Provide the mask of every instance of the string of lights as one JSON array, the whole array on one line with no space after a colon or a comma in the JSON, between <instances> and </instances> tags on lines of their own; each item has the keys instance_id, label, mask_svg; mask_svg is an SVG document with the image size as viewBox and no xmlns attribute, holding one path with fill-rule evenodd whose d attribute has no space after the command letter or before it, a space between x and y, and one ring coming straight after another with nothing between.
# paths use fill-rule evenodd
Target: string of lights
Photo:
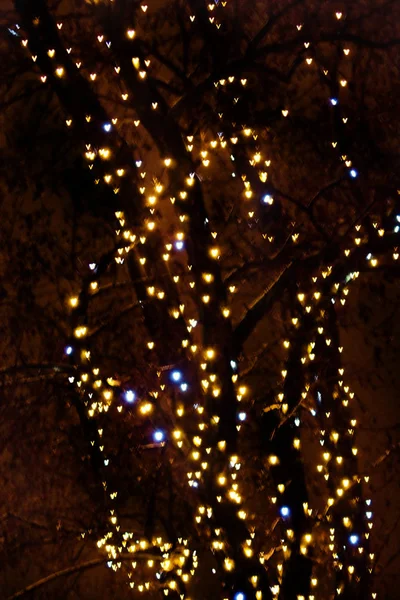
<instances>
[{"instance_id":1,"label":"string of lights","mask_svg":"<svg viewBox=\"0 0 400 600\"><path fill-rule=\"evenodd\" d=\"M248 87L248 78L228 71L212 81L219 99L229 98L207 134L186 132L184 138L171 117L164 97L154 89L151 59L144 53L143 27L125 23L111 24L101 12L93 43L107 67L97 71L69 38L63 20L54 20L43 1L23 10L21 26L27 35L20 43L35 64L35 73L43 85L53 86L64 112L66 128L82 142L82 153L96 185L107 189L114 201L115 247L89 265L80 290L67 299L71 332L64 351L76 374L69 377L97 434L89 441L102 461L100 472L108 516L107 528L96 544L107 556L110 569L126 571L129 587L142 593L158 587L165 593L189 600L187 587L198 566L197 543L183 536L174 544L159 534L150 540L125 528L119 513L119 493L108 477L113 461L104 442L104 418L113 406L123 417L128 411L138 423L151 417L152 430L148 445L182 464L197 531L206 540L227 582L224 600L282 599L297 554L310 571L307 596L298 587L297 598L322 599L320 568L312 561L323 530L335 575L335 598L349 597L356 586L365 586L375 558L368 545L372 521L371 499L363 497L366 480L358 472L355 419L350 408L354 394L345 382L336 312L345 304L351 284L362 270L378 267L380 255L398 259L396 214L392 231L373 221L371 238L366 220L357 222L334 249L334 256L318 257L307 281L296 278L291 285L293 297L290 333L282 343L287 354L275 402L280 410L270 411L276 443L267 460L276 491L265 500L280 520L281 552L269 565L262 531L253 526L242 474L247 461L239 451L246 429L251 392L241 377L234 341L232 309L236 285L226 285L221 266L224 256L224 236L211 220L203 192L204 175L225 166L238 192L249 229L264 211L281 210L282 193L271 184L272 151L266 153L263 132L247 122L229 119L241 92ZM146 334L141 343L155 365L152 388L143 393L103 370L91 337L89 308L113 262L133 275L135 294L143 312ZM355 185L361 175L342 143L348 118L341 114L341 92L349 89L348 79L338 71L336 80L318 59L314 44L305 40L300 63L318 71L330 90L326 100L341 128L331 143L343 168L339 178ZM301 425L306 405L319 431L320 454L316 468L324 488L325 506L316 509L306 492L303 468ZM126 143L122 132L123 107L114 112L97 100L98 91L110 80L119 102L132 110L134 130L152 139L153 150L146 156L139 144ZM187 25L210 28L219 37L230 2L211 1L204 11L186 10ZM288 234L287 255L305 242L295 221ZM325 233L314 219L311 205L294 204L323 240ZM259 237L273 257L279 242L273 232L260 231ZM279 111L281 120L291 119L292 109L287 101ZM175 406L167 420L162 406L173 397ZM151 13L147 3L137 6L142 18ZM340 48L346 60L351 58L351 43ZM336 11L332 18L341 23L344 13ZM94 13L106 2L91 2ZM143 577L144 563L152 573ZM80 91L78 102L70 90Z\"/></svg>"}]
</instances>

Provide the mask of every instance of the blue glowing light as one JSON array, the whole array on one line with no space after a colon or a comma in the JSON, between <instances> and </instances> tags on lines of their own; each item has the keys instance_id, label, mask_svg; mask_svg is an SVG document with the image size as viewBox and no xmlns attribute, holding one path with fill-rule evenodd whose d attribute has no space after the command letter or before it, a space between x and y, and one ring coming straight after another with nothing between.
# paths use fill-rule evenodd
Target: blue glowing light
<instances>
[{"instance_id":1,"label":"blue glowing light","mask_svg":"<svg viewBox=\"0 0 400 600\"><path fill-rule=\"evenodd\" d=\"M359 536L356 534L352 534L351 536L350 534L349 540L352 545L357 545L359 541Z\"/></svg>"},{"instance_id":2,"label":"blue glowing light","mask_svg":"<svg viewBox=\"0 0 400 600\"><path fill-rule=\"evenodd\" d=\"M269 194L267 194L263 196L262 201L265 205L266 204L272 205L273 203L273 197Z\"/></svg>"},{"instance_id":3,"label":"blue glowing light","mask_svg":"<svg viewBox=\"0 0 400 600\"><path fill-rule=\"evenodd\" d=\"M108 132L110 131L112 127L111 123L107 122L108 123L104 123L103 126L104 131Z\"/></svg>"},{"instance_id":4,"label":"blue glowing light","mask_svg":"<svg viewBox=\"0 0 400 600\"><path fill-rule=\"evenodd\" d=\"M184 242L182 241L176 241L175 244L175 248L180 251L181 250L184 248Z\"/></svg>"},{"instance_id":5,"label":"blue glowing light","mask_svg":"<svg viewBox=\"0 0 400 600\"><path fill-rule=\"evenodd\" d=\"M241 592L237 592L234 597L234 600L245 600L246 598L245 594Z\"/></svg>"},{"instance_id":6,"label":"blue glowing light","mask_svg":"<svg viewBox=\"0 0 400 600\"><path fill-rule=\"evenodd\" d=\"M67 355L71 355L73 351L73 350L72 346L68 346L65 348L65 352Z\"/></svg>"},{"instance_id":7,"label":"blue glowing light","mask_svg":"<svg viewBox=\"0 0 400 600\"><path fill-rule=\"evenodd\" d=\"M232 369L235 370L237 369L237 365L236 361L232 360L231 359L230 364Z\"/></svg>"},{"instance_id":8,"label":"blue glowing light","mask_svg":"<svg viewBox=\"0 0 400 600\"><path fill-rule=\"evenodd\" d=\"M338 99L336 98L330 98L330 102L332 106L336 106L338 103Z\"/></svg>"},{"instance_id":9,"label":"blue glowing light","mask_svg":"<svg viewBox=\"0 0 400 600\"><path fill-rule=\"evenodd\" d=\"M136 397L134 392L131 390L127 390L125 393L125 397L126 401L130 403L134 402Z\"/></svg>"},{"instance_id":10,"label":"blue glowing light","mask_svg":"<svg viewBox=\"0 0 400 600\"><path fill-rule=\"evenodd\" d=\"M350 177L355 178L358 176L358 172L354 169L351 169L349 172Z\"/></svg>"},{"instance_id":11,"label":"blue glowing light","mask_svg":"<svg viewBox=\"0 0 400 600\"><path fill-rule=\"evenodd\" d=\"M164 439L164 433L160 430L154 431L153 438L155 442L162 442Z\"/></svg>"},{"instance_id":12,"label":"blue glowing light","mask_svg":"<svg viewBox=\"0 0 400 600\"><path fill-rule=\"evenodd\" d=\"M290 516L290 510L288 506L282 506L280 510L280 513L282 517L286 517Z\"/></svg>"},{"instance_id":13,"label":"blue glowing light","mask_svg":"<svg viewBox=\"0 0 400 600\"><path fill-rule=\"evenodd\" d=\"M180 389L184 392L186 392L188 388L188 384L187 383L183 383L180 385Z\"/></svg>"},{"instance_id":14,"label":"blue glowing light","mask_svg":"<svg viewBox=\"0 0 400 600\"><path fill-rule=\"evenodd\" d=\"M175 370L171 372L171 377L174 382L179 382L182 378L182 374L180 371L176 370Z\"/></svg>"},{"instance_id":15,"label":"blue glowing light","mask_svg":"<svg viewBox=\"0 0 400 600\"><path fill-rule=\"evenodd\" d=\"M245 412L240 412L238 415L239 421L243 422L244 421L246 420L246 416L247 416Z\"/></svg>"}]
</instances>

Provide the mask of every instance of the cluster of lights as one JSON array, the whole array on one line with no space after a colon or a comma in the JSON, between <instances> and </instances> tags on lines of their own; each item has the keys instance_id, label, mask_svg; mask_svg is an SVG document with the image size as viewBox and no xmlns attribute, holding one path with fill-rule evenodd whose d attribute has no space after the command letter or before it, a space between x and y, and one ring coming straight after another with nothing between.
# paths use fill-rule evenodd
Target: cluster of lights
<instances>
[{"instance_id":1,"label":"cluster of lights","mask_svg":"<svg viewBox=\"0 0 400 600\"><path fill-rule=\"evenodd\" d=\"M218 282L218 262L222 255L221 245L216 241L218 233L210 230L205 247L200 249L206 268L198 279L192 273L190 249L184 241L190 229L190 202L199 174L191 167L197 161L202 169L209 169L216 150L227 150L232 165L231 176L241 181L244 203L257 198L265 210L275 202L274 194L265 192L271 160L256 149L249 158L251 174L242 166L237 148L239 139L257 140L258 132L244 125L240 132L220 132L208 143L189 135L185 138L188 170L175 190L168 190L170 204L176 209L177 232L162 246L158 231L160 224L156 208L166 196L166 186L158 173L151 181L143 160L136 160L134 166L144 220L139 228L131 229L123 211L116 212L118 247L113 258L122 266L127 253L133 252L140 267L145 268L149 247L156 247L175 284L174 291L168 295L163 286L152 282L146 289L149 302L160 303L168 298L172 306L165 312L181 335L182 348L196 367L201 384L191 392L184 369L172 368L168 378L173 391L188 392L184 400L180 395L171 431L157 426L152 433L153 444L160 447L168 443L187 458L187 481L189 488L205 490L204 479L212 477L211 494L207 502L198 501L195 513L196 527L205 523L211 532L211 548L228 573L236 569L229 532L219 525L216 508L235 506L237 520L245 523L248 517L239 477L242 464L239 455L227 453L227 441L218 434L221 417L218 406L226 391L217 366L223 351L218 343L204 348L195 338L199 315L190 314L190 307L179 301L179 283L188 280L188 294L198 294L204 312L215 310L215 287ZM166 382L160 377L159 389L151 391L152 399L142 399L131 389L123 389L118 382L100 375L100 368L93 366L87 338L90 333L88 326L80 320L80 296L98 293L100 278L97 263L90 263L89 268L92 275L80 295L69 297L74 341L66 346L65 353L78 368L78 375L69 379L85 397L89 417L94 419L99 413L107 412L113 402L120 402L119 409L137 410L139 416L146 417L154 411L158 417L156 401L158 394L165 393ZM331 516L337 503L348 496L351 504L351 490L358 483L356 473L338 479L337 468L348 463L354 466L357 449L353 444L350 457L338 452L339 435L333 427L331 431L321 430L322 459L318 471L335 486L335 496L328 499L325 516L330 528L330 549L337 569L342 571L343 565L336 541L343 530L349 545L362 553L370 532L352 531L353 519L345 516L340 527ZM104 138L101 145L93 142L88 134L84 155L90 170L97 169L95 182L110 185L116 197L120 191L120 182L126 175L127 164L116 164L114 134L118 126L118 118L103 119L100 126L91 114L84 113L86 123L92 125L93 139ZM315 316L316 329L301 362L307 369L314 360L318 335L324 338L325 347L332 349L329 328L325 326L323 305L327 298L326 283L332 276L332 267L324 265L320 274L296 296L301 314ZM143 538L132 541L132 532L121 532L115 504L117 492L108 492L110 500L110 530L98 541L98 547L104 549L109 558L109 566L115 570L121 567L120 544L132 554L133 564L149 549L149 542ZM164 591L179 589L178 580L187 583L194 569L183 570L187 562L197 567L196 553L187 549L188 541L184 540L182 554L173 560L171 546L157 537L150 546L160 551L160 564L149 558L146 565L169 572L175 569L178 577L172 577ZM283 547L286 560L295 534L291 528L292 507L276 500L286 487L281 481L277 486L278 495L270 501L277 505L285 532ZM334 282L334 292L329 288L329 301L345 304L348 282L356 279L357 271L346 281ZM230 358L231 378L239 407L248 390L239 380L237 362ZM340 371L333 400L347 407L352 394L342 380ZM254 565L253 535L249 531L248 537L242 541L242 564ZM145 82L151 62L132 57L131 61L138 81ZM47 48L47 57L54 62L53 76L67 80L67 69L58 63L58 56L53 48ZM187 253L184 277L174 270L174 250L182 256ZM226 3L215 2L208 5L209 22L219 30L222 22L215 17L215 7ZM77 59L74 64L91 85L95 85L98 73L82 70L82 61ZM281 391L277 400L283 420L289 411L288 400ZM174 169L180 158L172 154L159 161L167 169ZM317 418L326 409L324 396L320 395L312 414ZM248 415L241 407L237 409L236 427L239 432ZM301 541L301 551L305 556L312 541L312 533L306 533ZM215 82L216 87L224 88L238 81L233 75ZM344 160L350 179L358 178L358 172L346 156ZM263 598L255 570L251 579L257 600ZM129 585L145 593L154 582L149 580L141 584L131 581ZM224 300L223 307L217 307L224 320L230 317L229 300ZM136 30L128 26L125 33L127 43L138 38ZM356 228L355 246L369 247ZM368 530L372 528L370 504L368 500L365 515ZM109 49L112 42L100 33L96 41ZM333 110L340 108L340 99L334 95L328 99ZM155 341L149 336L145 343L148 350L158 352ZM347 424L350 437L354 437L355 421L350 417ZM270 455L271 470L279 465L280 456ZM295 335L302 322L296 315L292 321ZM365 256L373 268L378 259L369 252ZM233 600L246 600L245 592L235 591ZM293 447L300 451L300 437L293 436ZM120 65L114 65L115 76L119 78L123 72ZM302 398L307 398L311 382L307 380ZM278 563L278 580L282 581L283 563ZM131 97L125 89L120 96L124 102ZM186 430L193 430L193 424L198 428L190 440ZM305 56L305 64L314 66L313 57ZM151 101L151 110L158 112L158 101ZM250 205L247 215L251 220L256 213ZM312 516L312 510L306 504L303 509L307 516ZM272 588L273 597L278 597L280 586ZM99 447L104 456L104 467L110 465L103 449ZM289 117L289 108L281 110L283 118ZM292 232L292 242L298 242L298 233ZM301 424L297 413L293 419L296 426ZM350 563L348 573L353 576L355 567ZM248 79L242 78L239 84L245 88ZM346 247L345 258L352 255L352 250ZM284 348L289 349L291 340L284 340ZM147 13L147 4L141 4L142 13ZM40 74L41 81L46 82L48 74ZM342 13L335 12L336 20L342 20ZM342 78L339 86L346 87L348 82ZM72 126L73 119L67 118L66 127ZM317 586L317 577L312 577L313 588ZM197 15L190 15L190 23L194 22ZM192 427L186 427L188 414ZM235 286L230 286L229 292L234 294ZM284 383L287 373L285 369L282 373ZM263 566L264 558L255 561ZM217 450L211 457L213 444ZM154 580L161 578L158 570ZM355 509L361 510L361 500ZM104 486L108 491L106 475ZM142 124L137 118L135 126ZM317 290L316 281L322 284Z\"/></svg>"},{"instance_id":2,"label":"cluster of lights","mask_svg":"<svg viewBox=\"0 0 400 600\"><path fill-rule=\"evenodd\" d=\"M374 555L367 552L369 533L372 527L372 513L370 509L371 499L366 500L367 510L363 510L363 504L357 493L354 497L351 493L351 489L361 483L361 479L355 472L351 479L342 476L336 484L336 497L328 497L325 515L330 527L330 542L329 547L332 553L335 567L340 574L343 568L343 560L349 561L347 572L351 582L353 577L362 577L362 572L357 576L357 567L352 562L352 554L344 553L336 549L335 543L336 525L336 518L332 518L332 508L348 494L348 509L356 516L361 516L363 532L350 532L340 536L340 543L346 540L350 547L357 548L359 555L365 554L369 557L364 561L364 565L369 565L368 569L371 574ZM359 452L353 442L350 456L346 457L339 453L333 462L331 453L326 451L327 444L326 431L321 431L321 445L325 448L322 453L324 466L319 464L317 472L325 472L325 479L335 480L337 467L344 467L345 459L356 467L355 458ZM325 310L321 309L318 314L317 304L323 305L323 293L313 286L319 277L314 277L311 285L315 289L308 300L302 291L298 295L298 301L305 316L317 309L315 321L323 320ZM339 299L341 305L345 304L348 291L347 284L358 277L359 272L350 272L342 283L335 283L333 297L328 287L329 300L334 304L335 299L334 295L341 295ZM290 526L291 508L283 504L279 510L281 518L288 522L284 547L293 539L294 533ZM347 408L349 401L354 395L342 382L343 368L339 368L338 377L338 388L345 396L342 401L342 405ZM301 359L303 365L312 364L315 358L315 350L316 342L310 340L307 350L307 354ZM358 171L352 166L350 160L345 156L341 159L345 161L350 179L357 179ZM288 413L289 407L285 400L284 394L280 393L277 400L284 417ZM319 276L322 280L331 278L332 266L324 266ZM306 534L300 548L303 554L307 554L307 546L312 540L312 534ZM325 346L330 349L332 340L324 331L324 327L318 326L318 335L325 334ZM353 438L356 422L354 418L349 417L348 432ZM371 267L375 267L378 263L378 259L369 252L366 257ZM342 530L351 529L353 520L344 516ZM279 458L273 455L268 458L271 466L279 465ZM307 382L302 396L303 400L308 397L311 382ZM339 437L339 433L331 431L330 438L337 444ZM334 108L340 103L337 97L330 97L330 103ZM338 584L337 593L344 593L345 580ZM295 316L292 320L296 330L300 327L299 317ZM282 581L282 563L278 563L278 580ZM277 584L272 590L277 599L281 587ZM300 446L300 440L295 438L292 445L298 450ZM357 246L361 244L361 238L357 232L354 242ZM317 577L313 576L311 581L314 590L318 583ZM385 232L374 223L380 237L384 236ZM344 251L345 259L351 255L351 250L347 247ZM308 515L312 516L312 511L305 504L304 509ZM283 344L287 350L290 346L290 340L285 340ZM294 420L296 426L300 426L300 419L298 415ZM311 414L317 418L318 411L311 408ZM278 492L284 490L284 485L278 484ZM322 394L318 391L318 403L322 401ZM347 80L340 81L342 87L347 86ZM332 402L336 402L340 395L338 391ZM395 248L394 261L398 258L397 248ZM368 247L368 239L363 240L364 247ZM287 375L286 369L282 373L284 381ZM356 232L360 231L360 225L355 225ZM263 203L271 196L267 195L263 199ZM283 116L287 116L289 111L285 110ZM337 348L338 353L342 353L342 348ZM324 410L324 401L319 409ZM322 285L321 289L327 289L327 285ZM371 597L375 598L377 594L373 592ZM349 54L350 50L346 49L345 54ZM333 141L333 146L336 147L337 143ZM330 415L329 408L326 415ZM347 123L347 118L342 121ZM365 477L365 482L370 478Z\"/></svg>"}]
</instances>

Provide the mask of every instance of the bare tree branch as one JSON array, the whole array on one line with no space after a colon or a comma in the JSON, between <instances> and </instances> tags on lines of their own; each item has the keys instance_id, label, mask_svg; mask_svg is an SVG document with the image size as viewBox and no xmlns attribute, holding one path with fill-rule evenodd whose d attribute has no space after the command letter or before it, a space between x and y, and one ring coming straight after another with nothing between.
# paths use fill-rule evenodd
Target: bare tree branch
<instances>
[{"instance_id":1,"label":"bare tree branch","mask_svg":"<svg viewBox=\"0 0 400 600\"><path fill-rule=\"evenodd\" d=\"M7 600L14 600L22 597L50 583L55 580L77 572L82 572L105 564L110 559L102 557L71 566L53 573L25 587L7 598ZM138 558L157 560L163 560L159 554L145 553L135 553L134 555L130 554L123 555L119 555L118 560L123 560L132 561L133 557Z\"/></svg>"}]
</instances>

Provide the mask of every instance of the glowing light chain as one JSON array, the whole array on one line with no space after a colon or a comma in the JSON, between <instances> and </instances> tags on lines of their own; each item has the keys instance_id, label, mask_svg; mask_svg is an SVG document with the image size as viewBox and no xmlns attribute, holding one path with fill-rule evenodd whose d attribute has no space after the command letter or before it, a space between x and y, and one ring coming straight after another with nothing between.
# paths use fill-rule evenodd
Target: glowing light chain
<instances>
[{"instance_id":1,"label":"glowing light chain","mask_svg":"<svg viewBox=\"0 0 400 600\"><path fill-rule=\"evenodd\" d=\"M78 324L74 331L77 347L72 343L65 348L66 355L72 358L76 354L78 363L83 354L75 351L83 349L84 360L80 366L79 378L72 378L71 383L75 383L81 393L90 385L91 402L88 409L89 416L93 418L100 412L106 412L114 398L115 385L110 382L110 378L100 379L98 367L89 369L87 363L91 354L82 344L90 332L85 324ZM117 238L126 241L126 246L119 248L115 259L119 264L123 264L125 255L139 243L145 247L148 234L156 229L157 225L153 212L164 187L157 181L152 191L146 198L149 213L142 230L134 234L126 226L124 213L117 213L120 228L116 232ZM219 419L214 415L209 415L201 402L195 408L195 413L198 417L199 435L194 436L190 445L192 465L201 464L201 470L187 471L189 487L197 487L202 480L202 472L208 469L208 455L211 448L202 449L203 440L202 432L215 427ZM243 501L237 481L237 473L241 466L239 457L234 456L226 458L224 471L218 475L217 484L227 492L216 496L217 503L227 500L238 505L238 515L240 519L246 519L246 510L242 508ZM115 570L121 567L121 563L118 559L120 552L115 541L119 528L119 522L113 508L109 518L113 530L98 542L98 546L105 549L110 559L109 566ZM218 382L211 369L206 373L210 363L214 358L214 348L205 349L204 366L204 395L219 398L220 390ZM112 148L105 145L99 148L89 144L85 154L90 169L96 159L106 162L112 158ZM133 558L148 548L146 540L142 539L131 543L130 533L126 532L122 534L123 541L130 544L127 548ZM177 252L185 251L185 240L183 232L178 232L172 244L166 244L163 260L168 261L173 246ZM258 172L260 180L265 184L269 160L261 164L262 158L260 152L255 152L251 159L250 165L256 169L258 164L263 170ZM139 401L143 414L147 414L147 407L152 403L141 403L133 390L118 390L127 404L134 404ZM163 554L162 568L169 570L171 563L168 545L161 538L154 540L154 546L160 549ZM316 291L310 301L300 294L298 299L306 313L310 313L321 298ZM171 382L178 385L183 393L189 389L181 370L172 370L171 375ZM205 514L209 520L214 512L211 507L199 504L195 518L199 525ZM185 184L189 191L182 189L177 196L182 201L188 201L190 189L193 185L195 174L189 173ZM123 167L117 167L113 174L107 172L104 176L104 183L114 185L115 177L123 177L125 173ZM140 79L146 79L147 72L138 58L133 57L132 63ZM181 449L186 436L177 428L171 435L171 440ZM360 548L362 541L360 534L350 531L348 537L349 545ZM221 532L217 532L212 542L215 551L221 551L225 546ZM149 285L148 292L149 296L162 300L165 294L164 290ZM153 440L160 444L165 442L167 433L160 429L156 429L153 434ZM200 151L201 166L207 169L210 165L210 154L204 149ZM315 341L310 341L308 352L303 364L308 364L314 360ZM282 519L290 523L291 507L284 504L279 509ZM253 196L253 191L248 180L243 180L244 196L249 201ZM343 497L353 484L352 480L343 479L339 498ZM345 162L350 179L357 178L358 172L347 158ZM101 126L105 134L111 133L116 124L114 120L104 122ZM210 247L210 255L212 259L219 260L221 253L221 247L215 245ZM64 67L55 65L55 76L63 79L66 75ZM260 198L263 204L272 205L274 201L272 194L266 194ZM227 143L222 135L217 142L211 142L211 146L225 148ZM249 557L253 554L251 538L244 548L244 555ZM365 257L372 267L376 266L378 259L369 252ZM79 298L74 296L68 301L74 312L78 308ZM239 402L246 392L245 386L237 385L237 395ZM234 568L233 560L227 556L224 560L227 572ZM127 28L126 35L128 40L136 39L136 30ZM245 592L239 591L234 594L234 600L246 600ZM247 137L258 135L249 128L244 128L242 136ZM246 412L241 410L238 414L239 428L246 418ZM284 398L280 397L281 411L285 415L288 409ZM150 581L137 585L140 592L149 589ZM187 136L188 151L193 152L193 136ZM203 278L206 284L212 284L212 274L205 273ZM165 167L169 168L173 166L173 159L167 158L163 159ZM186 409L179 405L176 417L183 417ZM95 82L97 77L96 73L85 74L90 82ZM343 291L344 297L339 299L344 305L345 299L344 288L338 288L334 296L339 297L339 292ZM218 28L222 25L211 15L208 20ZM338 107L339 99L333 96L330 100L332 107ZM175 309L170 318L179 318L183 311ZM225 453L225 443L222 439L218 445L219 452ZM90 283L92 293L96 291L98 282L93 279ZM372 516L369 503L365 514L370 523ZM202 295L202 300L206 305L210 300L209 293ZM200 347L191 351L199 357L204 351ZM48 58L56 58L54 49L48 49ZM274 465L279 461L278 457L270 456L270 464ZM345 390L346 386L339 386L344 388L344 402L351 393ZM103 36L99 34L98 43L108 43ZM149 349L153 349L155 343L151 339L147 343ZM210 4L207 9L213 15L215 4ZM287 117L290 111L284 107L282 117ZM314 60L310 57L306 57L306 64L311 65ZM187 217L183 212L180 216L181 222L187 221ZM124 101L130 97L125 92L120 95ZM237 370L237 365L233 360L231 364L233 372ZM341 79L340 85L345 88L348 81ZM330 346L329 338L324 333L326 346ZM138 175L145 179L146 173L142 169ZM336 12L336 20L342 19L342 13ZM142 3L141 8L144 13L148 10L146 5ZM219 80L218 85L225 86L226 80ZM109 495L113 501L116 497L116 491ZM234 147L236 137L231 137L230 142ZM142 162L137 161L136 167L141 170ZM232 379L237 383L237 373L233 373ZM241 85L245 87L247 79L241 79ZM189 577L189 573L182 573L182 579ZM77 61L76 68L81 69L81 61ZM176 583L173 579L170 583L171 590ZM41 74L41 81L46 82L46 76ZM152 109L157 110L157 103L152 103ZM397 260L397 247L392 257ZM329 511L338 499L329 504ZM72 121L68 118L66 123L69 128ZM355 425L350 421L350 429L354 430ZM183 556L188 557L190 552L185 550ZM350 280L356 279L356 274L351 274ZM287 529L287 541L292 536ZM90 122L91 118L88 114L85 121ZM191 22L195 21L195 15L191 15ZM349 50L344 49L344 54L348 56ZM224 309L229 317L229 309L224 307ZM145 263L146 257L142 255L141 260ZM119 75L120 67L114 71ZM326 438L322 436L320 440L326 442ZM300 443L297 437L294 445ZM226 2L220 2L224 8ZM335 539L335 530L331 536ZM310 543L311 539L306 539L306 543ZM186 539L182 545L188 545ZM131 587L135 586L135 582L131 582ZM330 464L331 456L326 462ZM233 170L232 176L237 176ZM92 271L96 270L94 263Z\"/></svg>"}]
</instances>

